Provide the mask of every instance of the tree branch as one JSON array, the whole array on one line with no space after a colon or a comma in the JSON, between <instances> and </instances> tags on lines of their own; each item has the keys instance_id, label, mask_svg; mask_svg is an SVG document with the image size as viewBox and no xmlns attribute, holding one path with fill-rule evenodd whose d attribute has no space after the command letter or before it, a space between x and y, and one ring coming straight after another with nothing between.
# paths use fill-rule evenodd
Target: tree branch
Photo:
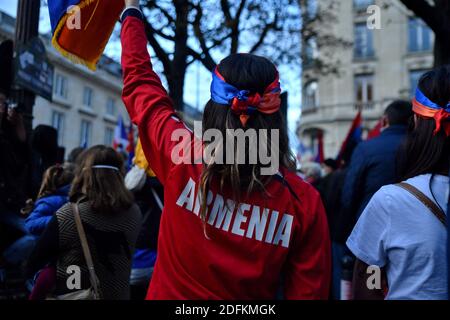
<instances>
[{"instance_id":1,"label":"tree branch","mask_svg":"<svg viewBox=\"0 0 450 320\"><path fill-rule=\"evenodd\" d=\"M170 41L175 41L175 37L173 36L168 35L164 33L163 33L162 29L158 29L152 28L154 32L154 33L163 38Z\"/></svg>"},{"instance_id":2,"label":"tree branch","mask_svg":"<svg viewBox=\"0 0 450 320\"><path fill-rule=\"evenodd\" d=\"M246 0L242 0L236 14L235 20L240 20L241 16L246 4Z\"/></svg>"},{"instance_id":3,"label":"tree branch","mask_svg":"<svg viewBox=\"0 0 450 320\"><path fill-rule=\"evenodd\" d=\"M210 57L208 58L201 55L201 54L189 47L188 46L187 52L188 50L188 54L194 58L194 59L199 61L203 64L206 69L211 71L215 68L216 64L216 62Z\"/></svg>"},{"instance_id":4,"label":"tree branch","mask_svg":"<svg viewBox=\"0 0 450 320\"><path fill-rule=\"evenodd\" d=\"M263 30L260 35L260 36L258 40L253 46L250 51L250 53L253 53L257 51L260 46L264 43L265 38L266 38L268 33L271 29L275 29L277 25L278 21L278 13L276 13L275 16L274 20L272 23L268 24L266 24Z\"/></svg>"},{"instance_id":5,"label":"tree branch","mask_svg":"<svg viewBox=\"0 0 450 320\"><path fill-rule=\"evenodd\" d=\"M244 9L246 4L246 0L241 0L240 4L235 17L230 21L232 22L228 25L231 30L230 37L231 35L231 44L230 53L232 54L237 53L239 45L239 39L240 33L239 28L240 20L243 10Z\"/></svg>"},{"instance_id":6,"label":"tree branch","mask_svg":"<svg viewBox=\"0 0 450 320\"><path fill-rule=\"evenodd\" d=\"M203 15L203 11L201 6L199 2L197 9L197 13L193 23L193 27L194 33L198 41L199 41L200 47L203 53L203 57L202 58L200 54L201 59L199 59L208 69L209 70L213 70L211 69L215 67L215 63L210 53L210 48L207 47L206 41L204 37L204 35L201 29L201 22ZM194 50L191 49L191 56L195 56ZM208 68L208 67L212 67L212 68Z\"/></svg>"},{"instance_id":7,"label":"tree branch","mask_svg":"<svg viewBox=\"0 0 450 320\"><path fill-rule=\"evenodd\" d=\"M220 3L221 3L221 7L225 17L225 22L226 20L227 25L231 25L233 19L231 15L230 8L230 6L228 0L221 0Z\"/></svg>"},{"instance_id":8,"label":"tree branch","mask_svg":"<svg viewBox=\"0 0 450 320\"><path fill-rule=\"evenodd\" d=\"M163 65L164 69L164 72L167 78L170 74L171 70L171 61L169 57L169 54L164 50L156 39L154 35L155 31L151 25L147 20L148 19L144 19L145 32L146 32L147 39L149 43L152 47L155 52L156 55Z\"/></svg>"},{"instance_id":9,"label":"tree branch","mask_svg":"<svg viewBox=\"0 0 450 320\"><path fill-rule=\"evenodd\" d=\"M401 0L402 3L417 16L423 20L436 34L438 34L449 28L445 26L449 24L448 19L442 11L438 7L434 7L430 5L427 1L423 0Z\"/></svg>"},{"instance_id":10,"label":"tree branch","mask_svg":"<svg viewBox=\"0 0 450 320\"><path fill-rule=\"evenodd\" d=\"M175 18L171 16L169 12L165 9L158 5L157 4L155 0L150 0L152 1L148 1L146 7L149 9L157 9L165 16L169 23L175 23Z\"/></svg>"}]
</instances>

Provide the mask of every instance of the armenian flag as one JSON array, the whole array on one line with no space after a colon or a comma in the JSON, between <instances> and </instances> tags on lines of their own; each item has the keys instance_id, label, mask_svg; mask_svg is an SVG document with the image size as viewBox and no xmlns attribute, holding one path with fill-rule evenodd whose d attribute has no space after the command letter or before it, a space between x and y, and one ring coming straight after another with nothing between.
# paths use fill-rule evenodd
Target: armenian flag
<instances>
[{"instance_id":1,"label":"armenian flag","mask_svg":"<svg viewBox=\"0 0 450 320\"><path fill-rule=\"evenodd\" d=\"M126 151L128 147L129 143L129 137L122 117L120 116L114 132L113 144L113 148L117 151Z\"/></svg>"},{"instance_id":2,"label":"armenian flag","mask_svg":"<svg viewBox=\"0 0 450 320\"><path fill-rule=\"evenodd\" d=\"M52 42L53 46L64 56L74 62L85 65L91 70L95 70L98 62L114 29L116 23L124 6L123 0L48 0L48 5L53 37Z\"/></svg>"},{"instance_id":3,"label":"armenian flag","mask_svg":"<svg viewBox=\"0 0 450 320\"><path fill-rule=\"evenodd\" d=\"M383 125L382 120L380 119L375 126L375 127L370 130L367 137L367 140L369 140L377 137L380 136L382 127Z\"/></svg>"},{"instance_id":4,"label":"armenian flag","mask_svg":"<svg viewBox=\"0 0 450 320\"><path fill-rule=\"evenodd\" d=\"M134 124L130 123L128 134L128 145L126 149L129 155L128 158L128 168L131 168L133 164L133 160L135 156L135 138L133 125Z\"/></svg>"},{"instance_id":5,"label":"armenian flag","mask_svg":"<svg viewBox=\"0 0 450 320\"><path fill-rule=\"evenodd\" d=\"M337 157L337 161L339 162L342 160L345 153L349 152L354 149L357 144L362 141L362 115L360 110L355 117L353 121L349 131L340 149L339 153Z\"/></svg>"},{"instance_id":6,"label":"armenian flag","mask_svg":"<svg viewBox=\"0 0 450 320\"><path fill-rule=\"evenodd\" d=\"M317 137L317 153L315 158L315 162L319 163L319 164L323 163L325 159L324 156L324 150L323 135L323 131L319 131Z\"/></svg>"}]
</instances>

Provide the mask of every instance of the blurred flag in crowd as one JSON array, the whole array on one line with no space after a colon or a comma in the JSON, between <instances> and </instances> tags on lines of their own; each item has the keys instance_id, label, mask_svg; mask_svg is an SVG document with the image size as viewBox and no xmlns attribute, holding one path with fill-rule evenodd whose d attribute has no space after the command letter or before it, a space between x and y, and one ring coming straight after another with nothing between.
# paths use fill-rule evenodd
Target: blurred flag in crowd
<instances>
[{"instance_id":1,"label":"blurred flag in crowd","mask_svg":"<svg viewBox=\"0 0 450 320\"><path fill-rule=\"evenodd\" d=\"M148 162L145 156L140 139L138 139L137 144L135 151L134 164L141 169L145 170L148 176L152 177L156 177L154 173L150 167Z\"/></svg>"},{"instance_id":2,"label":"blurred flag in crowd","mask_svg":"<svg viewBox=\"0 0 450 320\"><path fill-rule=\"evenodd\" d=\"M131 168L133 164L133 160L135 156L135 151L134 130L133 125L134 124L130 123L128 135L128 144L126 150L128 153L128 168Z\"/></svg>"},{"instance_id":3,"label":"blurred flag in crowd","mask_svg":"<svg viewBox=\"0 0 450 320\"><path fill-rule=\"evenodd\" d=\"M118 123L115 129L113 143L113 148L116 150L121 152L127 150L129 142L129 137L125 126L123 120L123 119L120 115L118 122Z\"/></svg>"},{"instance_id":4,"label":"blurred flag in crowd","mask_svg":"<svg viewBox=\"0 0 450 320\"><path fill-rule=\"evenodd\" d=\"M382 119L380 119L372 130L369 131L367 138L367 140L378 137L381 133L382 123Z\"/></svg>"},{"instance_id":5,"label":"blurred flag in crowd","mask_svg":"<svg viewBox=\"0 0 450 320\"><path fill-rule=\"evenodd\" d=\"M53 46L64 56L68 58L73 62L83 64L92 70L96 70L96 65L102 55L116 23L124 6L123 0L48 0L48 5L53 37L52 42Z\"/></svg>"},{"instance_id":6,"label":"blurred flag in crowd","mask_svg":"<svg viewBox=\"0 0 450 320\"><path fill-rule=\"evenodd\" d=\"M317 153L315 158L315 162L320 163L320 164L324 162L324 153L323 136L323 132L321 131L319 131L317 135Z\"/></svg>"},{"instance_id":7,"label":"blurred flag in crowd","mask_svg":"<svg viewBox=\"0 0 450 320\"><path fill-rule=\"evenodd\" d=\"M314 146L312 147L308 147L306 146L300 141L297 148L296 155L297 160L300 164L302 162L311 160L312 161L315 157L314 150Z\"/></svg>"},{"instance_id":8,"label":"blurred flag in crowd","mask_svg":"<svg viewBox=\"0 0 450 320\"><path fill-rule=\"evenodd\" d=\"M340 160L342 160L344 154L355 147L362 139L362 122L361 111L359 111L353 121L349 131L340 149L339 153L337 157L337 161L340 162Z\"/></svg>"}]
</instances>

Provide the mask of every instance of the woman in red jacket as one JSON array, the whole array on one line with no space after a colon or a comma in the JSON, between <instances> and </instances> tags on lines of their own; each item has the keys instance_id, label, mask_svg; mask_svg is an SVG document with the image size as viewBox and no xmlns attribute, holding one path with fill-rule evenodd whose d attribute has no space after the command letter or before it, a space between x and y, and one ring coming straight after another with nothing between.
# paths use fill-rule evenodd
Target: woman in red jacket
<instances>
[{"instance_id":1,"label":"woman in red jacket","mask_svg":"<svg viewBox=\"0 0 450 320\"><path fill-rule=\"evenodd\" d=\"M295 161L290 155L287 135L280 111L280 87L276 67L267 59L249 54L233 55L223 60L214 72L210 100L205 108L203 120L204 142L199 141L176 115L171 101L151 65L141 11L137 7L138 1L126 0L127 7L122 16L122 61L124 81L123 99L133 122L138 125L144 151L152 169L164 186L166 194L160 229L157 261L146 299L274 299L281 284L286 299L327 299L330 280L330 248L327 223L323 207L318 193L295 174ZM257 132L257 149L252 141L230 148L230 134L240 134L233 129L242 129L241 134ZM268 163L266 153L272 161Z\"/></svg>"}]
</instances>

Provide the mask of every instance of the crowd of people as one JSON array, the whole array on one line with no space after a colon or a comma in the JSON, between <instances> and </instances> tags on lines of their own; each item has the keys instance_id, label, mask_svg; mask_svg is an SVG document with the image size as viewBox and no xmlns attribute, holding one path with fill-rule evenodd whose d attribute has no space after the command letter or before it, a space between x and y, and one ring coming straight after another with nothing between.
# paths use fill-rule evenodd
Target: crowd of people
<instances>
[{"instance_id":1,"label":"crowd of people","mask_svg":"<svg viewBox=\"0 0 450 320\"><path fill-rule=\"evenodd\" d=\"M193 139L182 148L197 151L193 134L178 116L150 61L142 14L136 0L125 0L127 7L122 16L122 61L124 84L123 99L131 119L138 127L140 139L133 168L127 173L122 155L106 145L74 150L65 162L59 159L55 131L42 125L36 129L30 142L26 139L20 114L7 106L8 91L0 92L0 233L0 268L5 279L9 268L23 268L30 299L259 299L343 299L342 275L353 270L352 293L354 299L448 299L447 233L446 224L449 187L450 151L450 66L440 67L421 76L413 103L399 100L387 106L382 120L383 128L380 136L346 149L338 160L328 159L320 166L306 165L298 172L289 144L281 111L279 75L275 65L265 58L249 54L236 54L223 59L214 72L210 101L205 106L202 130L215 129L226 135L228 129L279 129L279 143L269 151L279 153L280 171L272 176L262 175L263 163L224 164L212 161L200 163L174 163L172 154L180 145L171 138L174 132L181 130ZM380 285L368 286L371 265L380 269Z\"/></svg>"}]
</instances>

